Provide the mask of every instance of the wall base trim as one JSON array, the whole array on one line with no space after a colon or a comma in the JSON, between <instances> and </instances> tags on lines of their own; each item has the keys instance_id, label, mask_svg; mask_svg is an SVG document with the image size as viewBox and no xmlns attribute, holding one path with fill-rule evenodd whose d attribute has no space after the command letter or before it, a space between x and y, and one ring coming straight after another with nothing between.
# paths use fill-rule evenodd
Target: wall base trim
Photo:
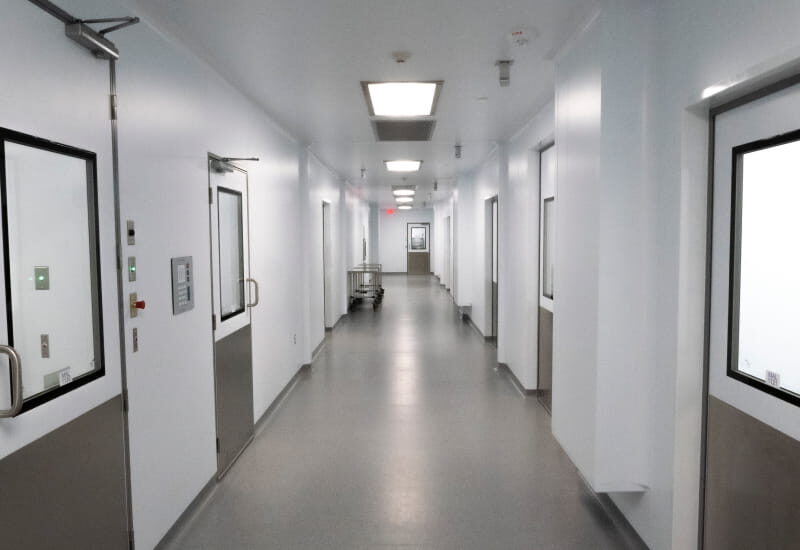
<instances>
[{"instance_id":1,"label":"wall base trim","mask_svg":"<svg viewBox=\"0 0 800 550\"><path fill-rule=\"evenodd\" d=\"M486 339L486 338L482 332L479 328L474 322L469 314L462 313L462 320L470 325L476 332L480 337Z\"/></svg>"},{"instance_id":2,"label":"wall base trim","mask_svg":"<svg viewBox=\"0 0 800 550\"><path fill-rule=\"evenodd\" d=\"M648 546L625 516L607 494L597 493L593 493L596 499L607 514L627 544L628 548L640 550L649 550Z\"/></svg>"},{"instance_id":3,"label":"wall base trim","mask_svg":"<svg viewBox=\"0 0 800 550\"><path fill-rule=\"evenodd\" d=\"M153 550L162 550L168 547L177 540L178 537L188 525L191 520L212 495L217 485L217 477L215 473L208 481L174 523L167 532L155 546Z\"/></svg>"},{"instance_id":4,"label":"wall base trim","mask_svg":"<svg viewBox=\"0 0 800 550\"><path fill-rule=\"evenodd\" d=\"M497 366L495 370L504 374L512 383L517 390L524 396L536 396L539 394L539 390L535 389L529 389L525 388L511 368L506 363L498 362Z\"/></svg>"},{"instance_id":5,"label":"wall base trim","mask_svg":"<svg viewBox=\"0 0 800 550\"><path fill-rule=\"evenodd\" d=\"M302 378L309 375L311 371L311 364L303 364L297 371L258 420L255 424L254 437L258 435L272 415L286 399L291 391Z\"/></svg>"},{"instance_id":6,"label":"wall base trim","mask_svg":"<svg viewBox=\"0 0 800 550\"><path fill-rule=\"evenodd\" d=\"M216 472L206 484L178 518L153 550L162 550L178 539L180 535L196 516L214 492L219 482ZM263 430L273 414L285 400L301 378L310 375L311 365L306 364L301 366L273 401L267 409L255 423L253 440Z\"/></svg>"}]
</instances>

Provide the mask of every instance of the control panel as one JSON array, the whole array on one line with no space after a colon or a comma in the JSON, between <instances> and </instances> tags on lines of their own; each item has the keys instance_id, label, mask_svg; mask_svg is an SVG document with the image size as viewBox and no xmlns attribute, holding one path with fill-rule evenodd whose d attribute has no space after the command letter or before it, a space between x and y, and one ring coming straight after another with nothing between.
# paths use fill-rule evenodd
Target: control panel
<instances>
[{"instance_id":1,"label":"control panel","mask_svg":"<svg viewBox=\"0 0 800 550\"><path fill-rule=\"evenodd\" d=\"M172 284L173 315L177 315L193 309L194 305L193 272L192 267L193 261L191 256L185 257L171 258Z\"/></svg>"}]
</instances>

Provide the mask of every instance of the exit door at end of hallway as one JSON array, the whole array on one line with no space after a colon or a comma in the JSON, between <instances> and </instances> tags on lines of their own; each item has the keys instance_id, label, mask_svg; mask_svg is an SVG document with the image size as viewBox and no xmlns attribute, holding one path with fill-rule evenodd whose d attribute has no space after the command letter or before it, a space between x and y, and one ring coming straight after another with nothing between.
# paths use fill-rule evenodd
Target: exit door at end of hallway
<instances>
[{"instance_id":1,"label":"exit door at end of hallway","mask_svg":"<svg viewBox=\"0 0 800 550\"><path fill-rule=\"evenodd\" d=\"M407 223L407 275L430 275L430 223Z\"/></svg>"},{"instance_id":2,"label":"exit door at end of hallway","mask_svg":"<svg viewBox=\"0 0 800 550\"><path fill-rule=\"evenodd\" d=\"M248 176L246 171L217 157L209 156L209 181L212 275L212 290L217 441L218 477L222 477L252 439L254 431L253 408L252 352L251 309L257 306L259 301L258 283L250 277L248 195Z\"/></svg>"}]
</instances>

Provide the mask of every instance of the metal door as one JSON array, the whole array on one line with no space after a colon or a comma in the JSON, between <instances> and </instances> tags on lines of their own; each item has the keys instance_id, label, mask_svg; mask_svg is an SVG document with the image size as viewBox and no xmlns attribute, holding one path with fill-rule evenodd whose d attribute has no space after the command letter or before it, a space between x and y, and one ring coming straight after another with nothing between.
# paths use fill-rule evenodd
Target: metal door
<instances>
[{"instance_id":1,"label":"metal door","mask_svg":"<svg viewBox=\"0 0 800 550\"><path fill-rule=\"evenodd\" d=\"M788 548L800 540L800 370L796 342L800 327L800 299L798 245L800 226L796 208L800 201L800 84L795 81L778 90L752 98L749 102L722 106L713 116L712 242L709 313L707 430L705 476L704 541L705 548Z\"/></svg>"},{"instance_id":2,"label":"metal door","mask_svg":"<svg viewBox=\"0 0 800 550\"><path fill-rule=\"evenodd\" d=\"M412 275L430 275L430 223L407 223L407 274Z\"/></svg>"},{"instance_id":3,"label":"metal door","mask_svg":"<svg viewBox=\"0 0 800 550\"><path fill-rule=\"evenodd\" d=\"M97 154L8 130L0 129L0 191L2 198L0 265L0 312L0 462L3 497L0 501L0 529L4 547L53 547L67 540L79 547L120 547L127 543L126 499L123 425L118 354L104 339L116 333L116 315L110 315L104 327L102 275L112 280L109 289L115 290L113 252L104 265L100 244L99 202L104 194L98 194ZM113 235L113 223L104 227Z\"/></svg>"},{"instance_id":4,"label":"metal door","mask_svg":"<svg viewBox=\"0 0 800 550\"><path fill-rule=\"evenodd\" d=\"M218 476L222 477L252 439L254 429L253 406L251 309L259 304L258 284L249 274L248 185L247 172L216 157L209 157L209 180L212 272L212 293L215 354L215 380L218 468Z\"/></svg>"}]
</instances>

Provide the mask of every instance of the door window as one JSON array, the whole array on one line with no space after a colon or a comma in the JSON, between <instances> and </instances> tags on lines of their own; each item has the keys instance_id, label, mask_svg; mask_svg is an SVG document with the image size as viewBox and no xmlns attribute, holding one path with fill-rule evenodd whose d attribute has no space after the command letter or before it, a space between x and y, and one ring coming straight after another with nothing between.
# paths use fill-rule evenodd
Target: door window
<instances>
[{"instance_id":1,"label":"door window","mask_svg":"<svg viewBox=\"0 0 800 550\"><path fill-rule=\"evenodd\" d=\"M729 375L746 383L775 393L780 397L800 405L800 363L796 361L795 340L800 331L800 287L797 283L800 266L797 243L800 238L800 219L797 215L797 206L800 202L800 131L769 139L745 144L733 149L733 198L731 222L732 252L730 299L729 359L728 370Z\"/></svg>"},{"instance_id":2,"label":"door window","mask_svg":"<svg viewBox=\"0 0 800 550\"><path fill-rule=\"evenodd\" d=\"M97 223L96 156L92 153L0 129L1 144L0 159L0 186L2 190L2 219L6 318L0 327L4 342L16 349L21 359L23 412L101 376L104 372Z\"/></svg>"},{"instance_id":3,"label":"door window","mask_svg":"<svg viewBox=\"0 0 800 550\"><path fill-rule=\"evenodd\" d=\"M245 282L243 236L242 205L242 193L219 187L218 192L218 214L220 289L220 307L221 317L223 321L245 311L245 293L244 288Z\"/></svg>"}]
</instances>

